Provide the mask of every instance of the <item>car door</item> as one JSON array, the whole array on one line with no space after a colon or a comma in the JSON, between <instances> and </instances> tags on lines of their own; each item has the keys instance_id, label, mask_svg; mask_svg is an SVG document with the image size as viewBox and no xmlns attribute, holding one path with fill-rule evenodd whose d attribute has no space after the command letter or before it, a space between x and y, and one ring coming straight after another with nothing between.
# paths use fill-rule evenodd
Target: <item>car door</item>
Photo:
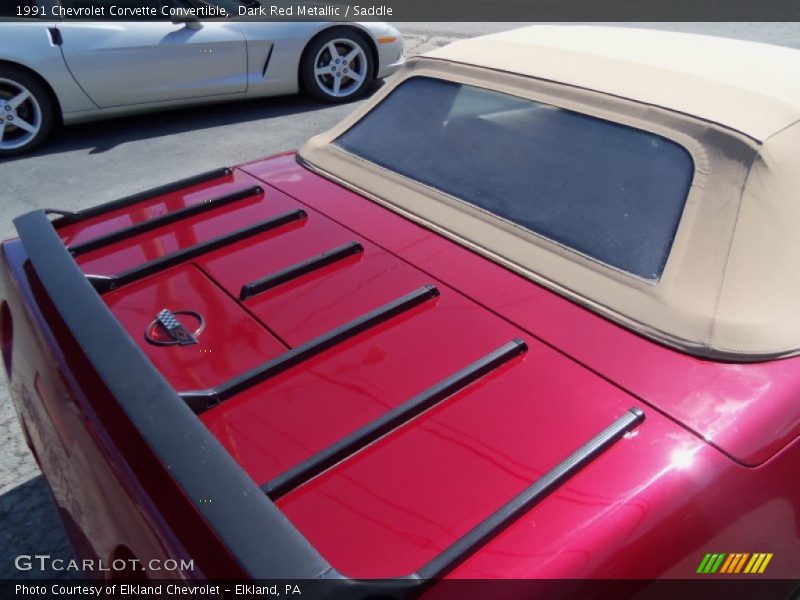
<instances>
[{"instance_id":1,"label":"car door","mask_svg":"<svg viewBox=\"0 0 800 600\"><path fill-rule=\"evenodd\" d=\"M222 19L175 23L163 20L102 22L64 20L57 25L61 33L61 47L64 58L74 78L98 106L105 107L198 98L221 95L244 94L247 89L247 56L244 36L238 24ZM123 4L112 0L60 0L63 7L78 8L82 5L106 5L106 13L114 5ZM141 4L153 7L160 13L161 0L143 0Z\"/></svg>"}]
</instances>

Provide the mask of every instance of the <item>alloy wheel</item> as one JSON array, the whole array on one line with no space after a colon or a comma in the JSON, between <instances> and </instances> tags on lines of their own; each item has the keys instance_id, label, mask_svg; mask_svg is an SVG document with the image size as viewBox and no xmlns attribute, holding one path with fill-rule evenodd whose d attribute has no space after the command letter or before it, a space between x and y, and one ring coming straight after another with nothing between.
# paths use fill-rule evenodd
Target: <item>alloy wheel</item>
<instances>
[{"instance_id":1,"label":"alloy wheel","mask_svg":"<svg viewBox=\"0 0 800 600\"><path fill-rule=\"evenodd\" d=\"M16 81L0 77L0 150L10 150L22 147L28 144L37 136L42 126L42 113L40 105L31 91Z\"/></svg>"},{"instance_id":2,"label":"alloy wheel","mask_svg":"<svg viewBox=\"0 0 800 600\"><path fill-rule=\"evenodd\" d=\"M340 98L350 96L360 89L367 75L368 67L367 56L364 48L353 40L345 38L339 38L330 41L319 50L314 62L314 73L317 84L324 93L333 97Z\"/></svg>"}]
</instances>

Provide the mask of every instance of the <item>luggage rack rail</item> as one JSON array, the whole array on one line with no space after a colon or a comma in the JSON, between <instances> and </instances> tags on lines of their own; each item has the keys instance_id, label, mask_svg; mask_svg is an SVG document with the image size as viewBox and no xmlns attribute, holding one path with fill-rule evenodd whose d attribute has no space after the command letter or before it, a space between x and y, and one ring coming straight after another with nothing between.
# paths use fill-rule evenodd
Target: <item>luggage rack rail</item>
<instances>
[{"instance_id":1,"label":"luggage rack rail","mask_svg":"<svg viewBox=\"0 0 800 600\"><path fill-rule=\"evenodd\" d=\"M266 220L254 225L239 229L234 231L162 256L112 276L95 275L89 274L85 276L99 293L104 293L137 280L225 246L280 227L307 218L307 213L301 209L296 209Z\"/></svg>"},{"instance_id":2,"label":"luggage rack rail","mask_svg":"<svg viewBox=\"0 0 800 600\"><path fill-rule=\"evenodd\" d=\"M44 213L57 215L61 218L53 222L53 227L57 229L59 227L95 217L176 191L220 178L229 176L233 174L233 170L227 166L202 173L183 179L169 183L141 192L79 211L68 211L57 209L45 209Z\"/></svg>"},{"instance_id":3,"label":"luggage rack rail","mask_svg":"<svg viewBox=\"0 0 800 600\"><path fill-rule=\"evenodd\" d=\"M426 390L394 408L347 436L263 485L262 489L271 499L275 500L301 485L330 467L360 450L390 431L408 422L414 418L527 350L527 344L522 339L515 339L467 366Z\"/></svg>"},{"instance_id":4,"label":"luggage rack rail","mask_svg":"<svg viewBox=\"0 0 800 600\"><path fill-rule=\"evenodd\" d=\"M482 521L440 553L415 573L411 577L422 580L431 580L444 575L491 538L498 533L517 517L568 479L644 420L644 412L637 408L631 408L604 429Z\"/></svg>"},{"instance_id":5,"label":"luggage rack rail","mask_svg":"<svg viewBox=\"0 0 800 600\"><path fill-rule=\"evenodd\" d=\"M156 229L175 222L242 200L263 194L263 188L259 186L251 186L227 194L199 202L195 204L132 225L69 247L70 253L75 256L96 250L103 247Z\"/></svg>"},{"instance_id":6,"label":"luggage rack rail","mask_svg":"<svg viewBox=\"0 0 800 600\"><path fill-rule=\"evenodd\" d=\"M196 414L200 414L246 389L266 380L350 338L439 295L438 289L432 285L427 285L415 290L294 348L214 388L199 390L179 392L180 396Z\"/></svg>"},{"instance_id":7,"label":"luggage rack rail","mask_svg":"<svg viewBox=\"0 0 800 600\"><path fill-rule=\"evenodd\" d=\"M361 244L355 241L350 242L327 251L316 256L297 263L279 271L243 285L239 295L239 300L245 300L277 286L349 257L364 252Z\"/></svg>"}]
</instances>

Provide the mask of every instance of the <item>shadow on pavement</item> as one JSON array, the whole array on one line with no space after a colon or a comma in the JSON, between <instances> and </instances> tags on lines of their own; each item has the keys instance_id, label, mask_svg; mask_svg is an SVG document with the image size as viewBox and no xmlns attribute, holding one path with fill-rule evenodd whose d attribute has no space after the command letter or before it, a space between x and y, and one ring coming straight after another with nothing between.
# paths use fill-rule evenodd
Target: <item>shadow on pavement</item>
<instances>
[{"instance_id":1,"label":"shadow on pavement","mask_svg":"<svg viewBox=\"0 0 800 600\"><path fill-rule=\"evenodd\" d=\"M62 559L66 561L72 558L72 551L61 523L50 493L42 476L38 476L10 490L0 496L0 579L67 579L76 577L75 572L32 569L28 571L18 571L15 566L15 558L20 555L49 555L51 559Z\"/></svg>"},{"instance_id":2,"label":"shadow on pavement","mask_svg":"<svg viewBox=\"0 0 800 600\"><path fill-rule=\"evenodd\" d=\"M267 98L183 108L72 125L57 129L39 150L2 161L7 163L26 158L51 155L69 151L90 149L90 154L103 153L127 142L174 135L190 131L279 117L328 108L332 105L319 102L305 96L296 96Z\"/></svg>"}]
</instances>

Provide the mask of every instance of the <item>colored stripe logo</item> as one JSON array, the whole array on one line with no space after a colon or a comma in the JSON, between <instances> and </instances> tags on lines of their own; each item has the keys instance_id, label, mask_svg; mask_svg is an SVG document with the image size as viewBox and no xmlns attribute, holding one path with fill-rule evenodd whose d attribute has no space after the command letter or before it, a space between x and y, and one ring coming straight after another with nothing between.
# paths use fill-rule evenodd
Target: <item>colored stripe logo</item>
<instances>
[{"instance_id":1,"label":"colored stripe logo","mask_svg":"<svg viewBox=\"0 0 800 600\"><path fill-rule=\"evenodd\" d=\"M773 553L708 553L703 558L696 572L700 574L760 574L764 573L773 556Z\"/></svg>"}]
</instances>

